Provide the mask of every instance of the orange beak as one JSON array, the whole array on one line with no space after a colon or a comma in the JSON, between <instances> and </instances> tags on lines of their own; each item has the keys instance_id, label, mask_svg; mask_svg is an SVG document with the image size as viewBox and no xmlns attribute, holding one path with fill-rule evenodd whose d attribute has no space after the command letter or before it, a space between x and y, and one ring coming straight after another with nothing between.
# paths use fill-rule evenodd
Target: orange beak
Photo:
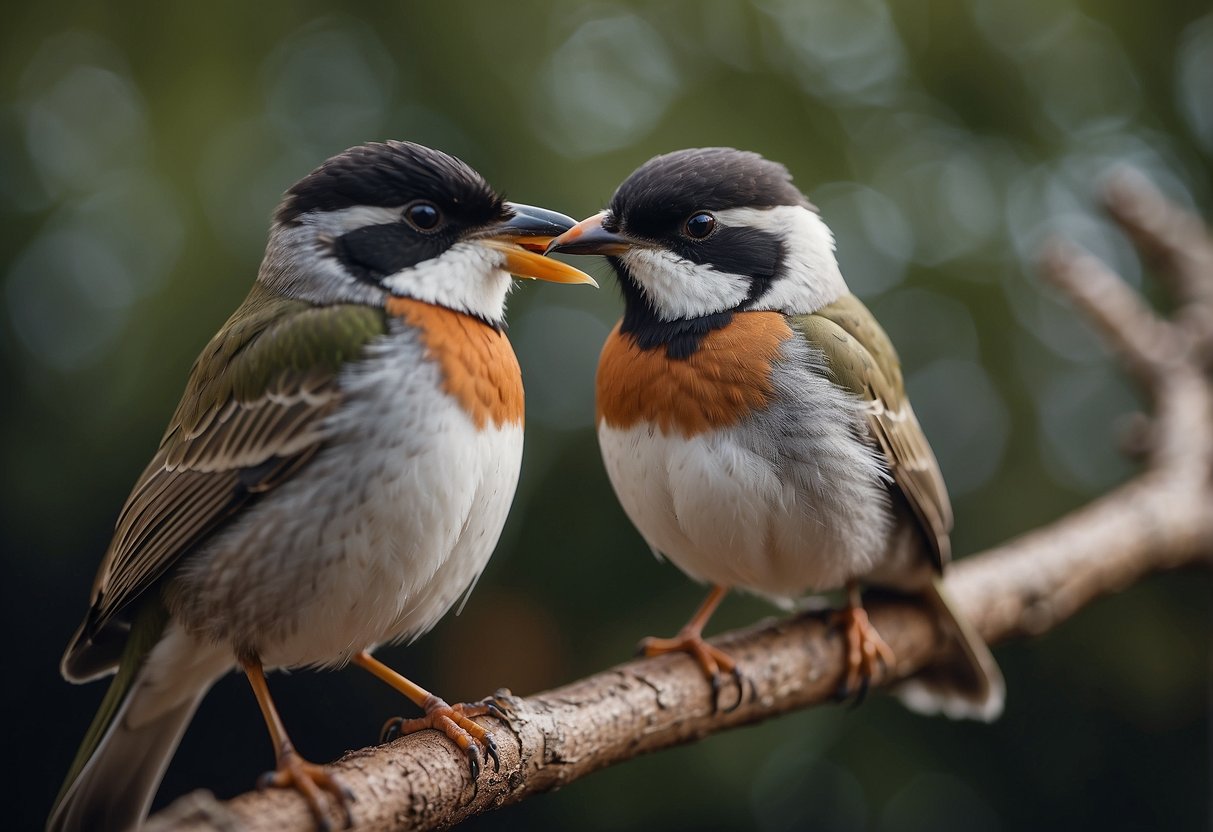
<instances>
[{"instance_id":1,"label":"orange beak","mask_svg":"<svg viewBox=\"0 0 1213 832\"><path fill-rule=\"evenodd\" d=\"M601 212L578 223L554 239L547 247L546 254L561 252L571 254L597 254L609 256L622 254L637 245L636 241L621 233L607 230L603 223L607 216L606 212Z\"/></svg>"},{"instance_id":2,"label":"orange beak","mask_svg":"<svg viewBox=\"0 0 1213 832\"><path fill-rule=\"evenodd\" d=\"M598 285L592 277L565 263L545 257L543 253L556 238L574 225L574 221L565 215L545 209L514 203L507 203L513 215L501 224L492 228L484 244L503 253L505 268L516 276L543 280L557 283Z\"/></svg>"}]
</instances>

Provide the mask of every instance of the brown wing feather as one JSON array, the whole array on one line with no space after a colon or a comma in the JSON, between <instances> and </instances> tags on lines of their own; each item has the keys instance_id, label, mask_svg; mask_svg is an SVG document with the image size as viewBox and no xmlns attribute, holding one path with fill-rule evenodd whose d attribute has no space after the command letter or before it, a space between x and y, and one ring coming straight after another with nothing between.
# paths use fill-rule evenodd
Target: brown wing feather
<instances>
[{"instance_id":1,"label":"brown wing feather","mask_svg":"<svg viewBox=\"0 0 1213 832\"><path fill-rule=\"evenodd\" d=\"M189 439L175 432L145 473L119 516L115 537L95 588L94 614L97 627L158 578L173 560L273 482L283 468L294 467L301 457L310 456L323 441L322 422L339 401L335 383L322 395L264 397L250 402L232 402L236 407L223 407L206 432Z\"/></svg>"},{"instance_id":2,"label":"brown wing feather","mask_svg":"<svg viewBox=\"0 0 1213 832\"><path fill-rule=\"evenodd\" d=\"M950 533L953 523L952 510L938 463L908 402L904 398L900 408L893 412L882 399L875 399L869 415L869 424L887 459L895 484L904 495L921 524L934 553L936 569L942 570L950 558Z\"/></svg>"},{"instance_id":3,"label":"brown wing feather","mask_svg":"<svg viewBox=\"0 0 1213 832\"><path fill-rule=\"evenodd\" d=\"M363 344L386 327L381 311L352 307L317 308L255 292L210 343L194 367L187 390L154 457L137 482L120 513L113 538L96 578L91 609L64 657L63 670L68 678L83 680L107 671L120 652L128 606L152 585L185 554L260 495L278 485L305 464L324 444L326 418L339 404L338 372L344 361L355 357ZM279 372L271 369L284 350L291 359Z\"/></svg>"}]
</instances>

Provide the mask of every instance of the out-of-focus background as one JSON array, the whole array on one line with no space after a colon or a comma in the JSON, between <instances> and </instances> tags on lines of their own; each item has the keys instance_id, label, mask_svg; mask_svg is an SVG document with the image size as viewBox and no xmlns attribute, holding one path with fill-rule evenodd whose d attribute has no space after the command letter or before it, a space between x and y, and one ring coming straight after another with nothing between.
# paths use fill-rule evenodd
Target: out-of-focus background
<instances>
[{"instance_id":1,"label":"out-of-focus background","mask_svg":"<svg viewBox=\"0 0 1213 832\"><path fill-rule=\"evenodd\" d=\"M1207 214L1213 203L1213 16L1207 2L1020 0L683 2L511 3L39 3L6 9L0 56L0 364L3 368L0 492L6 775L5 827L39 827L105 685L71 687L57 676L58 657L79 620L116 514L177 401L191 360L251 285L278 194L326 157L362 140L407 137L460 155L511 197L585 217L604 204L621 178L656 152L719 143L753 149L786 163L835 230L844 273L899 345L914 403L945 472L959 515L954 547L961 556L1057 517L1131 475L1116 447L1117 423L1140 402L1085 325L1033 276L1033 254L1050 231L1074 237L1152 291L1142 264L1094 209L1100 178L1118 164L1141 168L1170 196ZM1094 606L1046 637L997 649L1010 689L1006 716L992 728L913 716L879 694L858 708L823 707L604 771L568 788L468 824L469 828L861 830L1208 828L1210 804L1210 585L1206 575L1163 575ZM621 306L604 264L593 263L602 291L525 284L510 299L511 334L524 371L529 407L523 479L502 544L468 605L415 646L382 651L388 661L450 700L478 698L501 686L532 693L622 661L642 635L673 633L697 606L703 590L652 558L613 499L591 430L596 355ZM157 806L198 786L232 796L272 765L271 748L247 684L232 675L208 696L167 775ZM272 677L271 685L301 751L319 761L374 741L385 717L411 712L393 692L359 671ZM733 596L713 621L713 632L774 613L756 600Z\"/></svg>"}]
</instances>

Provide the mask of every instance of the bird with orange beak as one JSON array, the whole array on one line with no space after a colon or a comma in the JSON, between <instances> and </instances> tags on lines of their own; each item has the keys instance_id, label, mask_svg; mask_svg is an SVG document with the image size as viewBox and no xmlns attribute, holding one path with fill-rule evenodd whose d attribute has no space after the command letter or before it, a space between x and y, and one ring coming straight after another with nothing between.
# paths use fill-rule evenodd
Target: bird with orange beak
<instances>
[{"instance_id":1,"label":"bird with orange beak","mask_svg":"<svg viewBox=\"0 0 1213 832\"><path fill-rule=\"evenodd\" d=\"M236 666L245 673L268 726L278 764L262 784L296 789L325 829L334 813L350 823L349 794L334 775L298 755L270 697L264 671L275 668L359 666L396 688L424 712L417 719L392 721L393 732L440 729L466 753L474 783L483 757L497 762L494 739L471 718L491 711L491 705L451 705L372 658L376 645L418 638L473 586L498 541L518 482L523 442L523 390L519 366L504 332L504 305L512 274L562 283L594 283L582 272L536 253L574 221L557 213L504 201L476 171L454 157L419 145L396 141L361 145L332 158L289 189L275 214L264 259L251 293L195 360L184 394L155 454L127 500L94 584L90 608L62 660L63 675L75 683L116 674L47 821L49 830L125 830L139 825L190 717L211 685Z\"/></svg>"},{"instance_id":2,"label":"bird with orange beak","mask_svg":"<svg viewBox=\"0 0 1213 832\"><path fill-rule=\"evenodd\" d=\"M547 251L607 256L625 297L623 316L603 347L597 374L597 431L607 472L622 506L651 548L712 589L700 610L675 638L643 641L647 655L683 650L697 661L712 684L713 708L730 675L738 687L734 707L744 697L743 675L731 656L703 640L702 628L729 589L741 589L784 603L814 592L845 589L848 604L836 617L847 641L843 694L859 693L895 657L863 612L861 584L923 595L941 616L954 644L954 658L901 685L902 699L916 709L991 720L1000 713L1005 692L1001 674L985 643L950 607L940 579L949 559L952 511L940 469L907 398L895 349L871 313L848 289L839 268L830 229L781 164L730 147L675 151L649 160L620 185L607 208L555 239Z\"/></svg>"}]
</instances>

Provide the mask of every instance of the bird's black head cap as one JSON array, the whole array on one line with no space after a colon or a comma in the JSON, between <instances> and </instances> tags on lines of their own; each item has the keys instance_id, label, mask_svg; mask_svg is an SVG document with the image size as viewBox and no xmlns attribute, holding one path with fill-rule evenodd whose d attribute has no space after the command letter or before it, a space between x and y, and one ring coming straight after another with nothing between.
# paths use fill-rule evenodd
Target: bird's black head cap
<instances>
[{"instance_id":1,"label":"bird's black head cap","mask_svg":"<svg viewBox=\"0 0 1213 832\"><path fill-rule=\"evenodd\" d=\"M724 147L683 149L654 157L633 172L617 189L608 208L612 224L625 226L629 234L658 240L673 232L695 211L718 211L733 208L767 208L784 205L811 206L805 196L796 188L786 167L753 152Z\"/></svg>"},{"instance_id":2,"label":"bird's black head cap","mask_svg":"<svg viewBox=\"0 0 1213 832\"><path fill-rule=\"evenodd\" d=\"M398 207L420 200L432 201L448 212L459 215L463 225L472 226L491 222L506 213L503 202L479 173L458 158L415 143L391 140L386 142L372 142L351 148L329 159L289 189L276 212L275 219L284 224L296 222L301 215L314 211L328 211L357 206Z\"/></svg>"}]
</instances>

